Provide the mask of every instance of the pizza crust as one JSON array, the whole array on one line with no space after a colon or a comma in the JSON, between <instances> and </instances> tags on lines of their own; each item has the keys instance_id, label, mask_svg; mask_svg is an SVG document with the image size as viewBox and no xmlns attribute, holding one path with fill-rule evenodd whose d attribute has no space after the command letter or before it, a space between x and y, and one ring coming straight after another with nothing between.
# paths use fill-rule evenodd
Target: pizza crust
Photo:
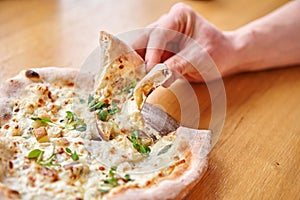
<instances>
[{"instance_id":1,"label":"pizza crust","mask_svg":"<svg viewBox=\"0 0 300 200\"><path fill-rule=\"evenodd\" d=\"M207 166L207 156L209 152L211 147L210 142L211 135L211 131L207 130L199 130L182 127L177 129L177 136L182 142L182 146L184 149L182 153L186 155L185 161L184 165L179 165L173 170L172 174L155 183L152 187L140 188L119 188L106 196L108 199L119 200L136 199L136 197L142 200L152 200L175 199L181 199L185 197L197 182L198 182L205 171Z\"/></svg>"}]
</instances>

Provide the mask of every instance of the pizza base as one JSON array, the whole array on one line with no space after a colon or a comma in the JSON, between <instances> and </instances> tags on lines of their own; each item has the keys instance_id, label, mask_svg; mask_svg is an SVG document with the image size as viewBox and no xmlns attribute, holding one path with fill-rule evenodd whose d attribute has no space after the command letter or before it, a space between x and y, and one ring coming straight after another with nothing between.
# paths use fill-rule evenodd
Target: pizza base
<instances>
[{"instance_id":1,"label":"pizza base","mask_svg":"<svg viewBox=\"0 0 300 200\"><path fill-rule=\"evenodd\" d=\"M200 179L206 168L207 164L207 158L210 148L210 140L211 132L207 130L198 130L181 127L176 130L177 140L181 143L179 144L180 152L185 157L185 161L181 161L172 171L170 175L162 177L158 179L149 180L149 185L141 186L138 187L134 185L125 185L112 189L108 194L104 196L107 199L137 199L137 197L140 199L182 199ZM32 80L24 75L26 71L22 71L18 76L9 80L1 86L1 90L5 95L1 97L4 98L9 102L14 98L22 94L24 88L29 84L37 81L58 84L63 86L72 88L74 85L74 81L78 70L61 68L50 67L48 68L41 68L31 69L39 74L40 78ZM0 198L3 199L22 199L21 198L18 192L10 189L0 182ZM10 156L13 153L8 151L5 147L5 139L0 141L0 151L6 150L0 154ZM0 178L5 175L6 169L2 166L7 166L7 160L1 155L3 163L1 163ZM12 105L8 104L9 106L1 104L0 109L8 109L7 115L12 111ZM2 121L9 120L3 114L0 118Z\"/></svg>"}]
</instances>

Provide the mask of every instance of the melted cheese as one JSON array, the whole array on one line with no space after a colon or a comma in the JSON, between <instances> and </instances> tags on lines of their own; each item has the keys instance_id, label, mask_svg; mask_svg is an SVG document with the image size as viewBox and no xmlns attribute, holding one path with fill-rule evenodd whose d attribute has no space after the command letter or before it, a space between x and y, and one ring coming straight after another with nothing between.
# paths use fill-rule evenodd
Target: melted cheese
<instances>
[{"instance_id":1,"label":"melted cheese","mask_svg":"<svg viewBox=\"0 0 300 200\"><path fill-rule=\"evenodd\" d=\"M6 139L9 150L13 150L13 155L10 160L10 165L5 176L4 175L0 181L12 189L18 191L23 199L42 199L73 199L77 198L88 199L105 199L105 195L101 194L101 189L103 182L107 177L112 166L118 166L117 171L118 176L124 177L127 173L135 180L122 184L133 185L146 186L148 181L157 176L163 168L167 168L179 159L180 155L176 152L176 143L170 150L172 153L157 155L160 150L165 146L173 142L176 138L172 134L164 137L151 147L151 152L149 157L144 157L134 149L132 144L124 135L120 135L111 141L108 142L104 141L90 140L97 135L94 117L88 110L87 105L87 100L80 99L81 95L80 91L75 91L70 87L64 87L42 83L32 83L26 87L25 92L21 97L13 102L13 114L11 120L6 124L1 127L0 137ZM39 143L33 135L32 130L35 126L41 126L37 122L31 119L31 117L45 117L50 119L55 123L60 125L45 125L50 142ZM88 125L86 131L70 130L63 128L66 111L72 111ZM43 159L49 158L52 154L54 149L56 156L53 162L60 165L46 167L39 164L36 161L27 159L28 153L34 149L39 149L44 151ZM79 155L79 161L73 161L70 154L66 152L66 146ZM134 120L130 118L126 119L118 116L119 123ZM134 108L127 106L127 110L123 113L135 112ZM6 163L0 163L2 166Z\"/></svg>"}]
</instances>

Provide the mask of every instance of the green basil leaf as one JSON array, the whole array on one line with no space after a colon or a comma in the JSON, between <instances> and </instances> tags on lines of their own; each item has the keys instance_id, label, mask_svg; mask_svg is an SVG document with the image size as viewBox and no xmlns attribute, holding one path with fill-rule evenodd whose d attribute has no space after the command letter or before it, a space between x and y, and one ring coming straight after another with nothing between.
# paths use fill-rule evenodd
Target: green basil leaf
<instances>
[{"instance_id":1,"label":"green basil leaf","mask_svg":"<svg viewBox=\"0 0 300 200\"><path fill-rule=\"evenodd\" d=\"M28 155L29 160L30 159L34 159L39 157L41 155L39 154L43 154L41 153L44 152L39 149L35 149L31 151L30 151Z\"/></svg>"},{"instance_id":2,"label":"green basil leaf","mask_svg":"<svg viewBox=\"0 0 300 200\"><path fill-rule=\"evenodd\" d=\"M77 153L76 154L76 150L71 156L72 160L74 161L78 161L79 159L79 157Z\"/></svg>"},{"instance_id":3,"label":"green basil leaf","mask_svg":"<svg viewBox=\"0 0 300 200\"><path fill-rule=\"evenodd\" d=\"M75 119L75 118L74 114L70 111L66 111L66 118L68 122L69 123L73 122Z\"/></svg>"},{"instance_id":4,"label":"green basil leaf","mask_svg":"<svg viewBox=\"0 0 300 200\"><path fill-rule=\"evenodd\" d=\"M70 153L71 155L72 153L72 152L69 148L65 148L66 152Z\"/></svg>"},{"instance_id":5,"label":"green basil leaf","mask_svg":"<svg viewBox=\"0 0 300 200\"><path fill-rule=\"evenodd\" d=\"M130 135L132 136L127 136L128 139L132 142L134 149L135 149L140 153L145 156L148 156L151 151L150 147L146 146L147 145L142 145L142 144L139 138L138 139L139 132L140 131L136 130Z\"/></svg>"},{"instance_id":6,"label":"green basil leaf","mask_svg":"<svg viewBox=\"0 0 300 200\"><path fill-rule=\"evenodd\" d=\"M115 114L119 112L120 112L120 111L117 104L116 103L112 103L110 107L108 109L108 113L111 115Z\"/></svg>"},{"instance_id":7,"label":"green basil leaf","mask_svg":"<svg viewBox=\"0 0 300 200\"><path fill-rule=\"evenodd\" d=\"M134 181L133 178L132 180L129 174L125 174L124 178L126 182L133 181Z\"/></svg>"},{"instance_id":8,"label":"green basil leaf","mask_svg":"<svg viewBox=\"0 0 300 200\"><path fill-rule=\"evenodd\" d=\"M79 102L82 104L86 103L86 100L82 98L79 98Z\"/></svg>"},{"instance_id":9,"label":"green basil leaf","mask_svg":"<svg viewBox=\"0 0 300 200\"><path fill-rule=\"evenodd\" d=\"M130 89L134 89L136 85L136 80L134 80L130 83L129 87Z\"/></svg>"},{"instance_id":10,"label":"green basil leaf","mask_svg":"<svg viewBox=\"0 0 300 200\"><path fill-rule=\"evenodd\" d=\"M110 170L112 171L116 171L117 170L117 166L112 166Z\"/></svg>"},{"instance_id":11,"label":"green basil leaf","mask_svg":"<svg viewBox=\"0 0 300 200\"><path fill-rule=\"evenodd\" d=\"M88 100L88 104L90 104L93 100L94 102L94 96L90 94L89 95Z\"/></svg>"},{"instance_id":12,"label":"green basil leaf","mask_svg":"<svg viewBox=\"0 0 300 200\"><path fill-rule=\"evenodd\" d=\"M35 117L31 117L30 119L35 121L39 121L43 124L48 125L49 123L56 124L49 119L49 118Z\"/></svg>"},{"instance_id":13,"label":"green basil leaf","mask_svg":"<svg viewBox=\"0 0 300 200\"><path fill-rule=\"evenodd\" d=\"M158 152L157 156L158 156L165 153L171 148L172 144L169 144L165 146Z\"/></svg>"},{"instance_id":14,"label":"green basil leaf","mask_svg":"<svg viewBox=\"0 0 300 200\"><path fill-rule=\"evenodd\" d=\"M102 121L106 121L107 119L107 112L105 110L101 109L98 113L99 119Z\"/></svg>"},{"instance_id":15,"label":"green basil leaf","mask_svg":"<svg viewBox=\"0 0 300 200\"><path fill-rule=\"evenodd\" d=\"M85 124L82 124L76 127L75 130L82 132L86 131L87 127L88 126L84 123Z\"/></svg>"},{"instance_id":16,"label":"green basil leaf","mask_svg":"<svg viewBox=\"0 0 300 200\"><path fill-rule=\"evenodd\" d=\"M76 114L71 112L72 111L66 111L66 122L64 128L71 130L75 130L82 131L80 132L86 131L87 127L86 123L84 123L84 121L82 119L78 118Z\"/></svg>"},{"instance_id":17,"label":"green basil leaf","mask_svg":"<svg viewBox=\"0 0 300 200\"><path fill-rule=\"evenodd\" d=\"M140 145L140 153L144 155L148 156L151 150L148 146L142 145Z\"/></svg>"},{"instance_id":18,"label":"green basil leaf","mask_svg":"<svg viewBox=\"0 0 300 200\"><path fill-rule=\"evenodd\" d=\"M100 188L99 191L103 194L104 194L108 193L110 189L104 189Z\"/></svg>"}]
</instances>

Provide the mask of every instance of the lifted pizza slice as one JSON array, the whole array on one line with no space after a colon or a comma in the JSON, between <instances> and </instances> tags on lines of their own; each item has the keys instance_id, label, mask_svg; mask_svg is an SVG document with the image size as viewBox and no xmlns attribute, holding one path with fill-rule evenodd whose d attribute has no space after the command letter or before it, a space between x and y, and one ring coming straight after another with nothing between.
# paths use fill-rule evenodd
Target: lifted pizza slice
<instances>
[{"instance_id":1,"label":"lifted pizza slice","mask_svg":"<svg viewBox=\"0 0 300 200\"><path fill-rule=\"evenodd\" d=\"M102 70L96 78L94 94L90 95L89 102L90 111L95 113L95 116L97 120L97 127L102 139L107 140L114 138L120 134L128 135L136 129L146 129L145 123L141 113L142 108L147 96L156 88L165 82L170 77L172 73L166 66L162 65L157 66L148 74L146 74L144 62L140 56L123 42L117 38L103 31L100 34L100 40L101 62L100 67Z\"/></svg>"}]
</instances>

